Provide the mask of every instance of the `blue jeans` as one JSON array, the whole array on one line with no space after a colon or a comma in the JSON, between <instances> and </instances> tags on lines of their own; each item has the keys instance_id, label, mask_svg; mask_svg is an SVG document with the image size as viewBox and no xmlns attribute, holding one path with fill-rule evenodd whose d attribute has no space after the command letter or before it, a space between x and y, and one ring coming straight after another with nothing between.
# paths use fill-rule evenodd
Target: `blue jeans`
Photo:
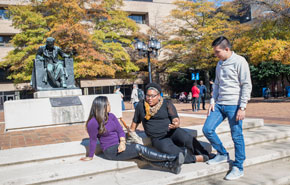
<instances>
[{"instance_id":1,"label":"blue jeans","mask_svg":"<svg viewBox=\"0 0 290 185\"><path fill-rule=\"evenodd\" d=\"M134 102L133 104L134 108L135 110L139 102Z\"/></svg>"},{"instance_id":2,"label":"blue jeans","mask_svg":"<svg viewBox=\"0 0 290 185\"><path fill-rule=\"evenodd\" d=\"M198 97L193 97L192 100L192 111L197 111L198 110L197 107L197 103Z\"/></svg>"},{"instance_id":3,"label":"blue jeans","mask_svg":"<svg viewBox=\"0 0 290 185\"><path fill-rule=\"evenodd\" d=\"M122 110L125 110L125 105L123 99L121 102L122 106Z\"/></svg>"},{"instance_id":4,"label":"blue jeans","mask_svg":"<svg viewBox=\"0 0 290 185\"><path fill-rule=\"evenodd\" d=\"M216 149L218 153L223 155L228 154L222 143L216 133L215 130L222 122L227 116L230 126L232 139L234 143L235 153L235 160L233 164L233 165L237 167L241 170L243 170L243 163L246 157L245 156L245 147L242 126L242 120L238 121L236 121L236 115L239 108L239 106L237 105L225 105L215 104L215 111L210 113L210 114L207 118L205 123L203 127L203 132L205 136L210 142L215 149Z\"/></svg>"}]
</instances>

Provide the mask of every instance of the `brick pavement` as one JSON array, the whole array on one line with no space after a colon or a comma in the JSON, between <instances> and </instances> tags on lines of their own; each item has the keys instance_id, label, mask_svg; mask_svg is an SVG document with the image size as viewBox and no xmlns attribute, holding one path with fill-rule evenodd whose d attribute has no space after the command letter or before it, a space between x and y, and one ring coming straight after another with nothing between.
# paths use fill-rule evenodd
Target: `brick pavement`
<instances>
[{"instance_id":1,"label":"brick pavement","mask_svg":"<svg viewBox=\"0 0 290 185\"><path fill-rule=\"evenodd\" d=\"M88 135L85 129L84 124L77 124L62 126L32 129L28 130L11 131L4 134L4 116L3 112L0 112L0 133L0 149L5 149L21 147L40 145L59 143L75 141L80 141L84 138L88 138ZM247 117L252 118L260 118L264 119L266 125L267 123L276 124L290 124L290 101L282 102L264 102L261 98L249 103L247 109ZM179 113L201 114L206 115L206 110L201 110L198 112L193 113L191 110L191 103L176 103L175 105ZM181 117L181 126L185 127L186 126L196 125L204 123L205 119L195 118ZM130 126L133 116L133 112L124 112L123 117L126 123ZM128 103L126 103L126 108L131 110L131 105ZM137 127L141 130L143 130L142 126ZM208 104L205 106L208 107Z\"/></svg>"}]
</instances>

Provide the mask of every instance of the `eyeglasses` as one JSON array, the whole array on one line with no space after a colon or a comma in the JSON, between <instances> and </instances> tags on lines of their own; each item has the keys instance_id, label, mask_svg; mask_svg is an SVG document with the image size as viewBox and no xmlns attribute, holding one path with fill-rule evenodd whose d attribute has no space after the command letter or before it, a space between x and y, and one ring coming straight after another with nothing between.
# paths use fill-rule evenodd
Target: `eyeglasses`
<instances>
[{"instance_id":1,"label":"eyeglasses","mask_svg":"<svg viewBox=\"0 0 290 185\"><path fill-rule=\"evenodd\" d=\"M146 95L146 98L150 99L151 97L153 99L157 97L159 94L154 94L156 95Z\"/></svg>"}]
</instances>

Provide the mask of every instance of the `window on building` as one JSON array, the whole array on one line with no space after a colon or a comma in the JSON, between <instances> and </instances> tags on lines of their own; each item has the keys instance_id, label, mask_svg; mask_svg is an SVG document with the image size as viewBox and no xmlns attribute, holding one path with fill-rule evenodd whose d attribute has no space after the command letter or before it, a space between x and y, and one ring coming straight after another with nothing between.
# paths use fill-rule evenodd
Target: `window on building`
<instances>
[{"instance_id":1,"label":"window on building","mask_svg":"<svg viewBox=\"0 0 290 185\"><path fill-rule=\"evenodd\" d=\"M104 86L102 87L103 89L102 93L105 94L110 94L110 86Z\"/></svg>"},{"instance_id":2,"label":"window on building","mask_svg":"<svg viewBox=\"0 0 290 185\"><path fill-rule=\"evenodd\" d=\"M132 14L128 16L130 17L128 18L130 18L136 22L136 23L141 24L145 24L146 23L145 19L146 21L145 16L145 15Z\"/></svg>"},{"instance_id":3,"label":"window on building","mask_svg":"<svg viewBox=\"0 0 290 185\"><path fill-rule=\"evenodd\" d=\"M94 87L89 87L88 90L88 94L95 94L95 92Z\"/></svg>"},{"instance_id":4,"label":"window on building","mask_svg":"<svg viewBox=\"0 0 290 185\"><path fill-rule=\"evenodd\" d=\"M12 38L11 36L6 36L0 35L0 46L10 46L10 43L9 43Z\"/></svg>"},{"instance_id":5,"label":"window on building","mask_svg":"<svg viewBox=\"0 0 290 185\"><path fill-rule=\"evenodd\" d=\"M230 16L230 20L237 21L241 22L239 23L244 23L250 21L251 21L252 17L251 19L251 10L250 6L246 6L242 8L239 11L239 15L236 15Z\"/></svg>"},{"instance_id":6,"label":"window on building","mask_svg":"<svg viewBox=\"0 0 290 185\"><path fill-rule=\"evenodd\" d=\"M0 19L9 19L10 17L9 12L8 14L8 10L6 10L2 7L1 9L0 7Z\"/></svg>"},{"instance_id":7,"label":"window on building","mask_svg":"<svg viewBox=\"0 0 290 185\"><path fill-rule=\"evenodd\" d=\"M102 87L95 87L95 94L103 94Z\"/></svg>"}]
</instances>

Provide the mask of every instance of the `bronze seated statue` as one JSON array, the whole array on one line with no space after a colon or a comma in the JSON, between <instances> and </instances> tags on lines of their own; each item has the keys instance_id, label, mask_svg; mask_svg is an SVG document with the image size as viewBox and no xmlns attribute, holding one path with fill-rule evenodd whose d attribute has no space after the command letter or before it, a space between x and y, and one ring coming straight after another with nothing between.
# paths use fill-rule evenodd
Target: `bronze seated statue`
<instances>
[{"instance_id":1,"label":"bronze seated statue","mask_svg":"<svg viewBox=\"0 0 290 185\"><path fill-rule=\"evenodd\" d=\"M36 57L34 61L34 67L32 75L32 79L31 82L33 87L37 90L47 90L57 88L75 88L74 82L73 65L73 60L70 55L66 54L62 51L60 47L54 46L55 38L49 37L46 41L46 45L40 46L37 52ZM65 60L61 60L57 57L61 56Z\"/></svg>"}]
</instances>

